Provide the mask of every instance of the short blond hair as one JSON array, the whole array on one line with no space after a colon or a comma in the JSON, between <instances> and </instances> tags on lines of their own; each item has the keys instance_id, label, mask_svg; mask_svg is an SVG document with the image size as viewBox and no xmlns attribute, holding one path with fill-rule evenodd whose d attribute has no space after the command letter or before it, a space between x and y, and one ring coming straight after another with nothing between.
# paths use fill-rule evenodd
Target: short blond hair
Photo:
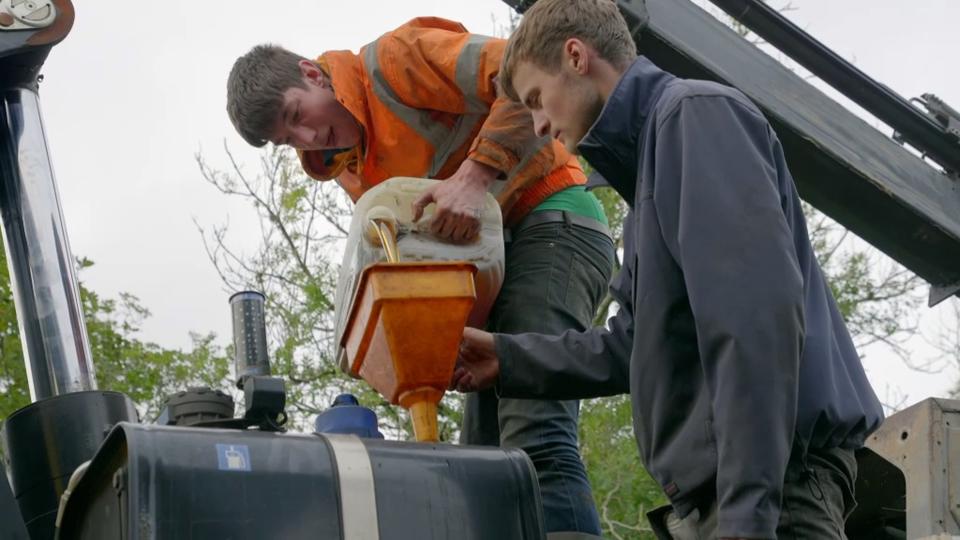
<instances>
[{"instance_id":1,"label":"short blond hair","mask_svg":"<svg viewBox=\"0 0 960 540\"><path fill-rule=\"evenodd\" d=\"M601 57L618 69L626 69L637 56L637 49L626 22L613 0L539 0L525 14L517 29L510 37L503 56L499 77L501 88L513 101L520 101L513 84L513 78L520 62L529 62L549 73L556 73L561 67L563 45L569 38L577 38L593 47Z\"/></svg>"}]
</instances>

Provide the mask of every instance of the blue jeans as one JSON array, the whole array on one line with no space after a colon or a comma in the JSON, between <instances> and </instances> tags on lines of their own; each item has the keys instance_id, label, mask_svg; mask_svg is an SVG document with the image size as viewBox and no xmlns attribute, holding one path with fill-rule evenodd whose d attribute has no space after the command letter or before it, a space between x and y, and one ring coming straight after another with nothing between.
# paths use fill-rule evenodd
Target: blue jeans
<instances>
[{"instance_id":1,"label":"blue jeans","mask_svg":"<svg viewBox=\"0 0 960 540\"><path fill-rule=\"evenodd\" d=\"M526 332L558 334L570 329L581 331L591 327L595 311L604 295L612 273L614 248L609 237L596 231L561 221L535 225L515 233L506 247L505 281L492 311L487 329L492 332L512 334ZM466 395L461 443L521 448L527 453L536 468L540 485L547 532L573 531L600 535L600 525L587 475L579 453L577 429L579 401L499 399L493 390Z\"/></svg>"}]
</instances>

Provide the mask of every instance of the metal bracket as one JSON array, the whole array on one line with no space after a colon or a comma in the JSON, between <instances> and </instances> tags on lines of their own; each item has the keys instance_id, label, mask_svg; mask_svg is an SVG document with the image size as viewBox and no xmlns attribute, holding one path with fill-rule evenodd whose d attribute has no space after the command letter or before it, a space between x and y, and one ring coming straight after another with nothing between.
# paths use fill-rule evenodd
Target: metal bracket
<instances>
[{"instance_id":1,"label":"metal bracket","mask_svg":"<svg viewBox=\"0 0 960 540\"><path fill-rule=\"evenodd\" d=\"M530 8L537 0L504 0L510 6L518 13L522 14Z\"/></svg>"},{"instance_id":2,"label":"metal bracket","mask_svg":"<svg viewBox=\"0 0 960 540\"><path fill-rule=\"evenodd\" d=\"M941 99L932 93L926 93L921 96L923 103L929 114L941 124L948 133L960 140L960 112L952 108Z\"/></svg>"},{"instance_id":3,"label":"metal bracket","mask_svg":"<svg viewBox=\"0 0 960 540\"><path fill-rule=\"evenodd\" d=\"M944 132L954 138L956 143L960 144L960 112L954 109L937 96L931 93L925 93L917 98L912 98L910 102L918 105L925 109L924 114L940 125ZM947 176L954 180L960 180L960 171L951 169L941 161L935 160L943 167ZM893 140L902 145L910 143L902 133L895 131L892 136ZM922 154L927 157L926 153Z\"/></svg>"},{"instance_id":4,"label":"metal bracket","mask_svg":"<svg viewBox=\"0 0 960 540\"><path fill-rule=\"evenodd\" d=\"M853 539L901 538L939 540L956 539L960 533L959 493L956 485L960 468L960 401L931 398L918 403L889 417L869 438L865 449L858 452L859 469L856 490L861 503L847 522L847 536Z\"/></svg>"},{"instance_id":5,"label":"metal bracket","mask_svg":"<svg viewBox=\"0 0 960 540\"><path fill-rule=\"evenodd\" d=\"M619 0L617 3L620 11L627 23L629 29L633 35L638 35L639 32L645 28L649 20L649 15L646 6L646 0ZM522 14L532 7L536 0L503 0L518 13Z\"/></svg>"},{"instance_id":6,"label":"metal bracket","mask_svg":"<svg viewBox=\"0 0 960 540\"><path fill-rule=\"evenodd\" d=\"M945 285L937 285L931 284L928 302L928 307L933 307L956 293L960 297L960 281L954 283Z\"/></svg>"},{"instance_id":7,"label":"metal bracket","mask_svg":"<svg viewBox=\"0 0 960 540\"><path fill-rule=\"evenodd\" d=\"M50 26L57 18L57 10L52 0L0 0L0 31L38 29Z\"/></svg>"},{"instance_id":8,"label":"metal bracket","mask_svg":"<svg viewBox=\"0 0 960 540\"><path fill-rule=\"evenodd\" d=\"M639 36L639 33L647 27L650 17L646 4L646 0L619 0L618 7L625 20L632 35Z\"/></svg>"}]
</instances>

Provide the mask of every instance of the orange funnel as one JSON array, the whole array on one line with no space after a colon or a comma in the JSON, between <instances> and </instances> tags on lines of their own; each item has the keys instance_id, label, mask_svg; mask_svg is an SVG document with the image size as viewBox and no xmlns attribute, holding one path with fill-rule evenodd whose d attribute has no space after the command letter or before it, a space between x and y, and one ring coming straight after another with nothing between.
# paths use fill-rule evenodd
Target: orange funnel
<instances>
[{"instance_id":1,"label":"orange funnel","mask_svg":"<svg viewBox=\"0 0 960 540\"><path fill-rule=\"evenodd\" d=\"M464 262L403 263L375 263L363 269L342 340L352 374L361 377L393 404L409 408L417 441L437 441L437 405L451 379L463 330L476 298L474 279L477 267Z\"/></svg>"}]
</instances>

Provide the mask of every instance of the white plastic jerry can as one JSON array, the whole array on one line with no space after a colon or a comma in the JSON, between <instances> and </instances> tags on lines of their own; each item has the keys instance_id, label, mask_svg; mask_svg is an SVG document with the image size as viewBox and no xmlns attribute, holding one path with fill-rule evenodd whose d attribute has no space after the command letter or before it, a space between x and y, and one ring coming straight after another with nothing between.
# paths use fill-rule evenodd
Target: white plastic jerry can
<instances>
[{"instance_id":1,"label":"white plastic jerry can","mask_svg":"<svg viewBox=\"0 0 960 540\"><path fill-rule=\"evenodd\" d=\"M468 261L478 268L475 280L477 300L467 322L468 326L482 328L485 323L502 284L505 266L502 218L500 208L494 197L488 193L482 210L480 231L477 240L466 244L452 244L438 238L429 231L435 205L428 205L420 220L414 224L412 204L424 190L440 181L407 177L395 177L379 184L365 193L356 203L340 271L335 301L336 332L335 345L341 368L350 371L339 349L356 290L358 280L362 270L371 264L387 261L387 252L369 226L371 219L380 219L395 224L397 239L396 245L400 261Z\"/></svg>"}]
</instances>

